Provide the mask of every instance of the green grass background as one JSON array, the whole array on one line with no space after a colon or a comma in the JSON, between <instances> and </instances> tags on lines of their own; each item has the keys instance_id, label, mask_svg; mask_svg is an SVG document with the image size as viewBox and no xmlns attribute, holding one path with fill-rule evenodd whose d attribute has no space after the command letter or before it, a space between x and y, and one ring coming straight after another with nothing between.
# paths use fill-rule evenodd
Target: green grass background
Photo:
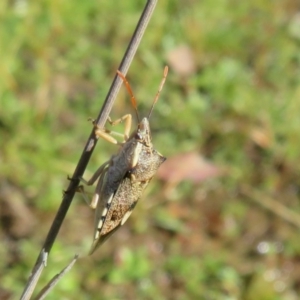
<instances>
[{"instance_id":1,"label":"green grass background","mask_svg":"<svg viewBox=\"0 0 300 300\"><path fill-rule=\"evenodd\" d=\"M151 119L155 147L167 157L190 151L195 151L226 172L223 177L194 184L184 180L170 192L163 181L153 180L129 221L91 257L82 257L48 297L48 299L229 299L295 300L300 292L300 250L299 227L292 221L300 215L299 191L300 91L300 8L296 0L258 0L248 1L226 0L180 1L160 0L128 74L142 116L148 112L162 75L164 65L168 64L170 52L182 45L188 46L194 57L194 71L185 77L170 67L169 76ZM67 176L72 174L91 129L89 118L97 115L146 1L33 1L20 0L0 2L0 198L1 204L0 299L17 299L21 293L62 198L62 192L67 186ZM75 253L86 254L90 246L93 232L93 213L78 195L74 201L49 258L48 265L42 275L39 288L67 264ZM87 177L117 149L112 145L100 140L88 168ZM111 115L113 119L132 111L126 91L123 86ZM286 216L282 216L283 207L287 209ZM262 208L271 201L269 209Z\"/></svg>"}]
</instances>

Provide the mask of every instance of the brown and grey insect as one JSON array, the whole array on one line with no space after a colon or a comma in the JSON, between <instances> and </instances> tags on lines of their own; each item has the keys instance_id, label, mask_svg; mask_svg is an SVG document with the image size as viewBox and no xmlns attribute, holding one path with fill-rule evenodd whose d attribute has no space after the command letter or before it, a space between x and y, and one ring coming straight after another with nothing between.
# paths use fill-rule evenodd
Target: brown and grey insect
<instances>
[{"instance_id":1,"label":"brown and grey insect","mask_svg":"<svg viewBox=\"0 0 300 300\"><path fill-rule=\"evenodd\" d=\"M89 181L81 180L88 185L92 185L98 180L95 191L90 206L96 210L95 217L95 230L93 243L89 254L91 254L110 236L121 226L125 223L148 184L158 169L165 159L159 152L154 149L151 139L151 133L149 121L154 106L158 99L166 78L168 71L167 65L164 70L163 78L153 102L148 116L139 121L136 100L129 84L125 77L121 72L117 71L118 75L122 78L131 97L131 102L135 110L139 123L137 128L129 137L132 117L128 114L115 121L108 120L111 125L115 125L125 120L125 129L123 134L100 128L95 124L95 133L98 138L101 137L112 143L120 145L119 152L115 155L98 169ZM122 136L124 141L118 142L112 135Z\"/></svg>"}]
</instances>

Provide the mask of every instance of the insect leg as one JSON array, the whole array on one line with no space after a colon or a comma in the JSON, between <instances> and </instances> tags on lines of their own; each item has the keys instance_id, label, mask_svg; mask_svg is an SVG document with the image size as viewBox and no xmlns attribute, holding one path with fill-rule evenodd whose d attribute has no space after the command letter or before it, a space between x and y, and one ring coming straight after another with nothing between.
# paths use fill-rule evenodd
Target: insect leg
<instances>
[{"instance_id":1,"label":"insect leg","mask_svg":"<svg viewBox=\"0 0 300 300\"><path fill-rule=\"evenodd\" d=\"M114 133L106 129L102 129L98 128L95 130L95 133L97 137L97 138L101 138L100 137L111 143L116 144L123 144L117 141L115 138L111 136L111 134L115 134L115 135L118 133Z\"/></svg>"},{"instance_id":2,"label":"insect leg","mask_svg":"<svg viewBox=\"0 0 300 300\"><path fill-rule=\"evenodd\" d=\"M106 173L108 169L107 167L101 174L98 182L96 186L95 192L94 194L91 202L90 205L91 208L94 209L96 208L100 197L102 187L104 178Z\"/></svg>"},{"instance_id":3,"label":"insect leg","mask_svg":"<svg viewBox=\"0 0 300 300\"><path fill-rule=\"evenodd\" d=\"M89 185L89 186L94 184L95 182L101 175L110 162L111 161L108 161L106 162L99 167L93 175L88 181L81 177L80 180L81 181L87 185Z\"/></svg>"},{"instance_id":4,"label":"insect leg","mask_svg":"<svg viewBox=\"0 0 300 300\"><path fill-rule=\"evenodd\" d=\"M128 140L132 122L132 117L129 113L120 118L114 121L113 121L109 118L108 117L108 122L113 126L125 121L125 125L124 132L123 134L116 132L103 128L101 128L97 125L95 125L96 131L95 129L95 133L98 138L100 137L114 144L122 144L119 142L113 137L110 135L114 135L123 137L123 142L127 141Z\"/></svg>"},{"instance_id":5,"label":"insect leg","mask_svg":"<svg viewBox=\"0 0 300 300\"><path fill-rule=\"evenodd\" d=\"M131 129L132 122L132 118L131 114L127 114L122 117L114 121L111 120L109 116L108 121L112 126L113 126L118 124L124 121L125 121L124 131L123 138L124 136L124 141L128 140L130 131Z\"/></svg>"},{"instance_id":6,"label":"insect leg","mask_svg":"<svg viewBox=\"0 0 300 300\"><path fill-rule=\"evenodd\" d=\"M100 166L93 175L88 181L81 177L80 180L81 181L85 184L89 186L94 184L94 183L99 177L99 181L97 184L97 188L99 184L99 183L103 177L107 170L107 166L109 165L110 161L108 161ZM95 203L94 196L91 202L89 198L88 198L85 191L84 192L84 188L82 185L78 187L78 191L82 194L85 201L90 207L94 208L94 201ZM97 203L98 202L96 202L95 207Z\"/></svg>"},{"instance_id":7,"label":"insect leg","mask_svg":"<svg viewBox=\"0 0 300 300\"><path fill-rule=\"evenodd\" d=\"M92 178L88 181L87 181L82 178L80 180L84 182L87 185L92 185L96 180L99 176L98 184L97 182L95 193L93 196L91 202L90 200L87 196L87 195L82 185L78 187L78 191L82 194L85 201L92 209L95 209L97 205L99 198L99 194L100 194L103 183L104 177L108 169L106 166L107 166L108 162L104 164L95 172L95 173Z\"/></svg>"},{"instance_id":8,"label":"insect leg","mask_svg":"<svg viewBox=\"0 0 300 300\"><path fill-rule=\"evenodd\" d=\"M80 192L82 195L84 200L87 204L87 205L91 206L91 202L88 196L86 191L85 191L83 186L82 185L78 187L77 192Z\"/></svg>"}]
</instances>

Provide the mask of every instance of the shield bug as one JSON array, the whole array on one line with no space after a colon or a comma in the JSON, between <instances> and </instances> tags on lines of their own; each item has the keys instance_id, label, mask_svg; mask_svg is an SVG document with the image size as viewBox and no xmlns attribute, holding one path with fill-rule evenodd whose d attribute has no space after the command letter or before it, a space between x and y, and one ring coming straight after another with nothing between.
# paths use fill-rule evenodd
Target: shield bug
<instances>
[{"instance_id":1,"label":"shield bug","mask_svg":"<svg viewBox=\"0 0 300 300\"><path fill-rule=\"evenodd\" d=\"M165 159L159 152L154 149L151 139L151 132L149 123L149 119L165 82L168 71L167 65L164 70L164 74L157 93L152 104L148 117L144 117L140 122L138 113L136 100L129 83L124 75L118 70L117 73L123 81L130 95L132 106L134 107L138 121L137 129L129 136L132 116L128 114L115 121L108 120L111 125L115 125L121 122L125 121L125 129L123 134L100 128L94 123L96 136L103 138L112 143L120 145L119 152L111 157L111 159L98 168L98 169L89 181L82 179L87 185L91 185L98 180L95 191L90 206L96 210L95 217L95 227L93 243L89 254L91 254L110 236L121 226L125 223L148 184L158 169ZM120 142L112 136L117 135L123 137L123 141Z\"/></svg>"}]
</instances>

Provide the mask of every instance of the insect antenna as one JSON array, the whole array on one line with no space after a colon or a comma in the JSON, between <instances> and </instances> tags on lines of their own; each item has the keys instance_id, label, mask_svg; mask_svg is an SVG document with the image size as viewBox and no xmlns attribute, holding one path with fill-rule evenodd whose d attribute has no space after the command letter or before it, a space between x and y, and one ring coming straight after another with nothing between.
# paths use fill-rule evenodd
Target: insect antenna
<instances>
[{"instance_id":1,"label":"insect antenna","mask_svg":"<svg viewBox=\"0 0 300 300\"><path fill-rule=\"evenodd\" d=\"M129 94L131 98L131 102L134 109L135 110L138 122L138 123L140 122L137 108L137 104L136 99L134 95L130 85L125 76L125 75L118 70L117 69L117 73L123 81Z\"/></svg>"},{"instance_id":2,"label":"insect antenna","mask_svg":"<svg viewBox=\"0 0 300 300\"><path fill-rule=\"evenodd\" d=\"M149 113L148 118L149 119L152 113L154 106L158 100L159 98L160 93L163 87L166 80L166 79L168 72L168 66L165 66L162 80L161 81L160 85L153 102Z\"/></svg>"}]
</instances>

